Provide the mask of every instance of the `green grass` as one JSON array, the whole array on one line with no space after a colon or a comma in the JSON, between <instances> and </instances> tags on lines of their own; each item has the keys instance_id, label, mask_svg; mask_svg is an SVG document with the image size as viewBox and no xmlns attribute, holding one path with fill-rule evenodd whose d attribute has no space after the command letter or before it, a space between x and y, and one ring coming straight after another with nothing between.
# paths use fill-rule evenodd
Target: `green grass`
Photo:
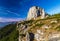
<instances>
[{"instance_id":1,"label":"green grass","mask_svg":"<svg viewBox=\"0 0 60 41\"><path fill-rule=\"evenodd\" d=\"M56 30L60 31L60 25L56 27L55 30Z\"/></svg>"},{"instance_id":2,"label":"green grass","mask_svg":"<svg viewBox=\"0 0 60 41\"><path fill-rule=\"evenodd\" d=\"M34 25L40 27L45 24L42 23L40 24L39 24Z\"/></svg>"},{"instance_id":3,"label":"green grass","mask_svg":"<svg viewBox=\"0 0 60 41\"><path fill-rule=\"evenodd\" d=\"M16 24L10 24L6 26L0 30L0 41L18 41L18 31L16 29Z\"/></svg>"}]
</instances>

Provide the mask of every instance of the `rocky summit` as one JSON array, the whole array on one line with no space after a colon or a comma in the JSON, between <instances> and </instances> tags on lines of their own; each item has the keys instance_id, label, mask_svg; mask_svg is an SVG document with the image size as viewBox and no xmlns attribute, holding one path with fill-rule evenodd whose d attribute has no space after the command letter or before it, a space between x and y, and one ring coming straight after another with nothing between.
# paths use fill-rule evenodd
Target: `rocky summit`
<instances>
[{"instance_id":1,"label":"rocky summit","mask_svg":"<svg viewBox=\"0 0 60 41\"><path fill-rule=\"evenodd\" d=\"M41 19L45 18L45 13L44 9L41 8L37 6L33 6L29 9L27 17L27 20L35 19L40 16Z\"/></svg>"},{"instance_id":2,"label":"rocky summit","mask_svg":"<svg viewBox=\"0 0 60 41\"><path fill-rule=\"evenodd\" d=\"M19 32L19 36L18 40L21 41L60 41L60 13L58 14L52 15L48 15L48 16L47 18L44 11L45 10L38 7L34 6L32 7L31 7L28 13L27 20L21 21L17 23L17 29ZM39 18L39 16L40 16L40 17ZM33 20L32 21L32 19L33 19Z\"/></svg>"}]
</instances>

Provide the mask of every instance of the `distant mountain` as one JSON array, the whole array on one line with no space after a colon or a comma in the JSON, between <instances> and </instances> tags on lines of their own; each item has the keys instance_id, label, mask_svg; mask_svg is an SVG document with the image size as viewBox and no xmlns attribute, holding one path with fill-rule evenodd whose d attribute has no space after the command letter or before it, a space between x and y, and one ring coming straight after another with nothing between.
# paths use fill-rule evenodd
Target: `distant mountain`
<instances>
[{"instance_id":1,"label":"distant mountain","mask_svg":"<svg viewBox=\"0 0 60 41\"><path fill-rule=\"evenodd\" d=\"M0 28L1 28L7 25L13 23L17 23L15 22L0 22Z\"/></svg>"}]
</instances>

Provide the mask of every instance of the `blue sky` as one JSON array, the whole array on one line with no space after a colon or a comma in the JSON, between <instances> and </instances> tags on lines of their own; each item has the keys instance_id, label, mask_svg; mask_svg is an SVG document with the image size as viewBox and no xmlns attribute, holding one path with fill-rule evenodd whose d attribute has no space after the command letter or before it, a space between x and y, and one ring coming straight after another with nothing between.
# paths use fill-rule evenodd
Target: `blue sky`
<instances>
[{"instance_id":1,"label":"blue sky","mask_svg":"<svg viewBox=\"0 0 60 41\"><path fill-rule=\"evenodd\" d=\"M60 13L60 0L0 0L0 22L6 22L17 21L25 19L27 15L29 8L33 6L38 6L45 9L45 13L46 12L50 14Z\"/></svg>"}]
</instances>

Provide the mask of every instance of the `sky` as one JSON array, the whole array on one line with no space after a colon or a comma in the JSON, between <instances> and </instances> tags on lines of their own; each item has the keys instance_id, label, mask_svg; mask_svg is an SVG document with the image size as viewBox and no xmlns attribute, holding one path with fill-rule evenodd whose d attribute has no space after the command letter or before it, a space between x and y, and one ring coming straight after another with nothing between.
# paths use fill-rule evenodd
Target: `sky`
<instances>
[{"instance_id":1,"label":"sky","mask_svg":"<svg viewBox=\"0 0 60 41\"><path fill-rule=\"evenodd\" d=\"M0 22L6 22L19 21L25 19L26 19L28 12L30 7L34 6L38 6L45 9L45 13L46 11L47 13L53 15L51 14L60 13L60 0L0 0Z\"/></svg>"}]
</instances>

